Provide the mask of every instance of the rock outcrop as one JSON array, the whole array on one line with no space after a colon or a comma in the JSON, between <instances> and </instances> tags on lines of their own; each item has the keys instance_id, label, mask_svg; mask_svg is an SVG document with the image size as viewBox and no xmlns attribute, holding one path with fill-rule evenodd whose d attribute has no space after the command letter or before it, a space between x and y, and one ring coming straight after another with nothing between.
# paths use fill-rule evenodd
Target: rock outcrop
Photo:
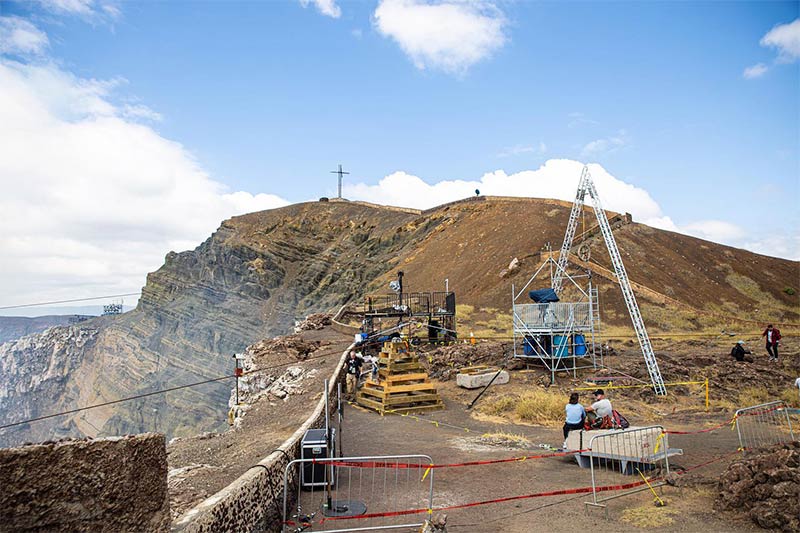
<instances>
[{"instance_id":1,"label":"rock outcrop","mask_svg":"<svg viewBox=\"0 0 800 533\"><path fill-rule=\"evenodd\" d=\"M715 504L718 509L730 511L747 513L754 522L763 528L795 532L800 530L800 443L795 442L749 453L743 458L732 463L719 479L718 487L719 491Z\"/></svg>"}]
</instances>

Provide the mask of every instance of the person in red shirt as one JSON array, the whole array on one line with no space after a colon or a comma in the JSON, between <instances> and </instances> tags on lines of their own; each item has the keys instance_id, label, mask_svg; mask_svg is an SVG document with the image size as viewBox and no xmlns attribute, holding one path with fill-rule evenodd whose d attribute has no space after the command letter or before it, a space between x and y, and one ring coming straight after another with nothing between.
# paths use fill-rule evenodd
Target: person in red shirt
<instances>
[{"instance_id":1,"label":"person in red shirt","mask_svg":"<svg viewBox=\"0 0 800 533\"><path fill-rule=\"evenodd\" d=\"M769 324L762 334L766 341L766 349L769 355L770 361L778 361L778 348L781 337L780 331L771 324Z\"/></svg>"}]
</instances>

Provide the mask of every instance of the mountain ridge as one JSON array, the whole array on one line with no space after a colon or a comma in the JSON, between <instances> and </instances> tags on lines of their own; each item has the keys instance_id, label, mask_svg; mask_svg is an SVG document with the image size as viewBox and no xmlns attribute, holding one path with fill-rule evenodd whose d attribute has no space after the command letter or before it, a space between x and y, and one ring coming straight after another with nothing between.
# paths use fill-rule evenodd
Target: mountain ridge
<instances>
[{"instance_id":1,"label":"mountain ridge","mask_svg":"<svg viewBox=\"0 0 800 533\"><path fill-rule=\"evenodd\" d=\"M404 270L407 291L443 289L446 277L459 302L498 318L509 312L511 283L522 286L541 260L540 252L548 244L558 249L571 206L567 201L518 198L473 197L422 212L343 200L307 202L229 218L196 250L167 253L163 267L149 274L137 309L122 315L92 319L64 330L58 327L50 341L45 337L0 346L0 424L181 385L232 373L232 354L261 339L289 332L297 319L313 312L333 310L368 293L382 292L399 269ZM725 317L800 323L800 301L783 290L796 287L800 272L799 262L764 256L632 222L614 231L631 279L674 299ZM223 382L87 411L48 423L40 422L12 435L0 432L0 445L24 439L40 440L67 435L106 435L152 430L178 436L223 428L230 384ZM649 329L699 331L711 326L705 315L650 299L645 294L637 295ZM604 324L624 326L629 319L616 284L598 276ZM587 239L593 262L611 268L602 238ZM20 366L37 360L47 383L20 372ZM81 330L96 330L90 342L77 347L74 341ZM515 257L521 266L513 272L502 274ZM69 369L56 363L63 358L70 361ZM494 325L499 332L503 326L499 318Z\"/></svg>"}]
</instances>

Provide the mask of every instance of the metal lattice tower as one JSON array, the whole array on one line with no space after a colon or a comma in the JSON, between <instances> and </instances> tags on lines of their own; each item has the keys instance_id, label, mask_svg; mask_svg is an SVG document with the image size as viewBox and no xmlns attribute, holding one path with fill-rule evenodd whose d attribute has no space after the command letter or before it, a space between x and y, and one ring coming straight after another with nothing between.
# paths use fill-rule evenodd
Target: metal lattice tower
<instances>
[{"instance_id":1,"label":"metal lattice tower","mask_svg":"<svg viewBox=\"0 0 800 533\"><path fill-rule=\"evenodd\" d=\"M594 211L606 245L627 307L645 360L654 390L657 395L666 395L666 391L653 349L633 291L611 228L587 166L584 166L579 183L575 201L573 205L558 261L558 268L553 280L553 289L559 294L562 288L563 273L566 268L579 217L583 209L586 192L592 198Z\"/></svg>"}]
</instances>

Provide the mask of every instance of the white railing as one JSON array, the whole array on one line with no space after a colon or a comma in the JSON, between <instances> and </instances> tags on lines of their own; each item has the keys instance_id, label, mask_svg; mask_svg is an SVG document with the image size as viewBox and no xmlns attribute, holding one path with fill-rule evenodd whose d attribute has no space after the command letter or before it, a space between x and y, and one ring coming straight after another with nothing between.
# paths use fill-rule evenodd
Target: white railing
<instances>
[{"instance_id":1,"label":"white railing","mask_svg":"<svg viewBox=\"0 0 800 533\"><path fill-rule=\"evenodd\" d=\"M514 304L513 309L515 317L515 329L519 332L545 330L562 330L570 326L572 330L586 330L592 328L592 321L591 310L589 302L569 303L556 303L526 304Z\"/></svg>"}]
</instances>

